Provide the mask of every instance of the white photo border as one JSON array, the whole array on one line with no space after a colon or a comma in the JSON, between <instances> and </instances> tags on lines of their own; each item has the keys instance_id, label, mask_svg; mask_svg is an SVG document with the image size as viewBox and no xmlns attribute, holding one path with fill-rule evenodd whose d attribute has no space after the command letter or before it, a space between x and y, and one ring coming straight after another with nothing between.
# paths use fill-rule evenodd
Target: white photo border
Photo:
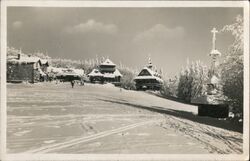
<instances>
[{"instance_id":1,"label":"white photo border","mask_svg":"<svg viewBox=\"0 0 250 161\"><path fill-rule=\"evenodd\" d=\"M1 153L1 159L4 160L14 161L29 160L75 160L73 161L82 160L205 160L247 160L249 157L249 2L247 1L41 1L7 1L3 0L1 3L1 89ZM7 37L7 8L12 6L19 7L121 7L154 8L159 7L163 8L176 7L184 8L185 7L223 7L236 8L238 7L243 9L244 23L244 112L243 135L243 154L238 155L232 154L224 155L214 154L207 154L203 155L199 154L29 154L25 153L15 154L7 154L6 151L7 113L6 104L7 100L6 89L6 69Z\"/></svg>"}]
</instances>

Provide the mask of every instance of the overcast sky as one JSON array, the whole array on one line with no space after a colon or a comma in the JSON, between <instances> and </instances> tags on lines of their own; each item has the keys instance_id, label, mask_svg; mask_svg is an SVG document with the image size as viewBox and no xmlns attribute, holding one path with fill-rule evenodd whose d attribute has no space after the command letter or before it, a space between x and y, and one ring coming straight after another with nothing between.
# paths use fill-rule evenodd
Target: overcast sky
<instances>
[{"instance_id":1,"label":"overcast sky","mask_svg":"<svg viewBox=\"0 0 250 161\"><path fill-rule=\"evenodd\" d=\"M207 64L209 63L209 59L208 55L212 46L211 42L212 38L211 29L214 27L221 29L224 25L233 23L235 18L238 14L242 14L242 9L238 8L139 8L59 8L19 7L9 7L7 11L8 31L7 30L8 40L8 45L17 48L22 48L23 52L31 52L40 51L47 52L53 58L67 58L75 60L94 58L98 55L108 57L116 64L122 63L127 66L132 67L143 67L147 62L148 56L150 53L153 64L160 68L171 77L175 75L186 63L187 57L191 60L200 60ZM217 35L217 47L224 55L233 40L232 36L226 33Z\"/></svg>"}]
</instances>

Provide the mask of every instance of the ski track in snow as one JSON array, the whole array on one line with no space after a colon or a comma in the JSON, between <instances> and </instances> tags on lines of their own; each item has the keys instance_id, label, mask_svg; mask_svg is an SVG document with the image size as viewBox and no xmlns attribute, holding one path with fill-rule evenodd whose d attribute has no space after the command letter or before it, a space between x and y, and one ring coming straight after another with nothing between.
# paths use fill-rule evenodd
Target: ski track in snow
<instances>
[{"instance_id":1,"label":"ski track in snow","mask_svg":"<svg viewBox=\"0 0 250 161\"><path fill-rule=\"evenodd\" d=\"M71 140L64 142L59 143L57 144L53 144L46 147L42 147L37 149L34 149L30 151L26 151L26 153L45 153L61 149L69 147L75 145L90 141L98 139L102 137L108 136L113 134L118 133L135 128L139 126L142 126L151 123L162 121L163 120L149 120L151 121L146 121L130 125L126 126L111 130L102 132L92 135L84 137Z\"/></svg>"},{"instance_id":2,"label":"ski track in snow","mask_svg":"<svg viewBox=\"0 0 250 161\"><path fill-rule=\"evenodd\" d=\"M171 116L165 116L166 120L164 124L159 125L164 128L172 128L176 130L178 132L186 135L197 140L206 146L210 153L228 154L233 153L241 154L243 152L242 149L243 142L242 137L243 137L241 133L235 132L230 131L214 127L193 122L193 121L179 119L179 118Z\"/></svg>"}]
</instances>

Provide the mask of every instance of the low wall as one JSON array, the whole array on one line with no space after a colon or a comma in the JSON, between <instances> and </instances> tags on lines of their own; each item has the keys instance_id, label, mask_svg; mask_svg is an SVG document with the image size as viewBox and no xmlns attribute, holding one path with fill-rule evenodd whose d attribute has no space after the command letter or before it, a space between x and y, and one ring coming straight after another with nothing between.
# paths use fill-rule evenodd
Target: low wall
<instances>
[{"instance_id":1,"label":"low wall","mask_svg":"<svg viewBox=\"0 0 250 161\"><path fill-rule=\"evenodd\" d=\"M206 116L218 118L227 118L229 114L229 109L228 105L224 104L216 105L203 104L199 104L201 105L198 105L198 115L201 116Z\"/></svg>"}]
</instances>

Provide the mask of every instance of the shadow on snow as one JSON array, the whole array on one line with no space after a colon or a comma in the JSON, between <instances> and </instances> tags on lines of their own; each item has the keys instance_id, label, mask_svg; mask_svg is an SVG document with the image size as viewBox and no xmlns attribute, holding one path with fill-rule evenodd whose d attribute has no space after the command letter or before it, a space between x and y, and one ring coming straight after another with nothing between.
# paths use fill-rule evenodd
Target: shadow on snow
<instances>
[{"instance_id":1,"label":"shadow on snow","mask_svg":"<svg viewBox=\"0 0 250 161\"><path fill-rule=\"evenodd\" d=\"M151 111L169 115L176 117L178 117L184 119L191 120L191 121L199 123L216 127L224 129L242 133L243 129L237 125L228 120L220 120L216 118L207 117L201 116L196 115L191 112L183 111L179 110L169 109L161 107L155 106L145 106L131 103L127 102L122 102L118 100L98 99L102 101L108 102L125 105L137 108L149 110Z\"/></svg>"}]
</instances>

